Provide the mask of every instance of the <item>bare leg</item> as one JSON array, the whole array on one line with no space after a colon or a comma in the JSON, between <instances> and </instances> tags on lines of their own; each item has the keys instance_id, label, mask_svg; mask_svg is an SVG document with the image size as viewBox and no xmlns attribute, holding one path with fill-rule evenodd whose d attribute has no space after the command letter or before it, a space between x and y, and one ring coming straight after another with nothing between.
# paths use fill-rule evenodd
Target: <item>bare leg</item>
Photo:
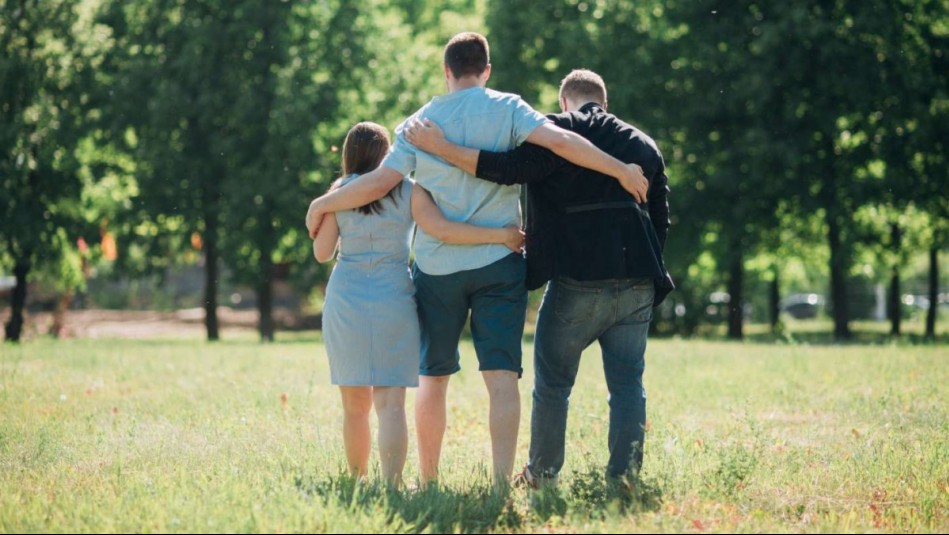
<instances>
[{"instance_id":1,"label":"bare leg","mask_svg":"<svg viewBox=\"0 0 949 535\"><path fill-rule=\"evenodd\" d=\"M368 471L368 463L371 446L371 437L369 421L369 416L372 406L372 387L349 387L341 386L340 390L343 404L344 413L343 436L348 465L351 474L355 477L365 477Z\"/></svg>"},{"instance_id":2,"label":"bare leg","mask_svg":"<svg viewBox=\"0 0 949 535\"><path fill-rule=\"evenodd\" d=\"M379 424L378 435L379 452L383 477L387 483L397 489L401 483L402 475L406 459L408 440L405 407L405 387L373 387L373 401Z\"/></svg>"},{"instance_id":3,"label":"bare leg","mask_svg":"<svg viewBox=\"0 0 949 535\"><path fill-rule=\"evenodd\" d=\"M446 427L446 396L450 376L421 376L416 401L416 421L420 467L420 482L423 487L437 480L439 462L443 439Z\"/></svg>"},{"instance_id":4,"label":"bare leg","mask_svg":"<svg viewBox=\"0 0 949 535\"><path fill-rule=\"evenodd\" d=\"M495 484L507 484L513 471L520 420L520 399L518 387L518 376L515 372L503 370L482 371L483 378L488 390L490 401L490 430L492 442L492 449Z\"/></svg>"}]
</instances>

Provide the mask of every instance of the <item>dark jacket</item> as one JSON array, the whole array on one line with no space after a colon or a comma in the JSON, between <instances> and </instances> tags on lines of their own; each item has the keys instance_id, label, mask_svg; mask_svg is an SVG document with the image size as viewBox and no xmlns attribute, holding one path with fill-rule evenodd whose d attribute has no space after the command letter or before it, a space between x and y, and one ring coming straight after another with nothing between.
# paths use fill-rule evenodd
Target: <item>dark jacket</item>
<instances>
[{"instance_id":1,"label":"dark jacket","mask_svg":"<svg viewBox=\"0 0 949 535\"><path fill-rule=\"evenodd\" d=\"M662 251L670 223L667 196L669 191L662 157L654 141L641 131L606 112L598 104L588 103L578 111L547 116L557 125L581 135L605 152L624 162L640 164L649 183L647 204L639 206L614 178L572 164L544 148L527 143L505 153L480 151L477 172L478 177L501 184L527 184L527 287L532 290L561 275L582 281L650 277L656 280L655 306L675 287L663 264Z\"/></svg>"}]
</instances>

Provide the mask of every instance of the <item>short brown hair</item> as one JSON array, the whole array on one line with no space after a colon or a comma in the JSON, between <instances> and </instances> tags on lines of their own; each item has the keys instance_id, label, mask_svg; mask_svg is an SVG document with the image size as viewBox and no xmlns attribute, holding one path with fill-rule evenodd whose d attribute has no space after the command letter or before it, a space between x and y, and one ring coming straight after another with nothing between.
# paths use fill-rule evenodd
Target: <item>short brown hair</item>
<instances>
[{"instance_id":1,"label":"short brown hair","mask_svg":"<svg viewBox=\"0 0 949 535\"><path fill-rule=\"evenodd\" d=\"M451 71L453 76L457 79L470 75L480 76L487 68L490 61L489 52L489 46L487 40L483 35L473 32L464 32L456 35L449 40L444 51L444 62Z\"/></svg>"},{"instance_id":2,"label":"short brown hair","mask_svg":"<svg viewBox=\"0 0 949 535\"><path fill-rule=\"evenodd\" d=\"M603 80L599 75L592 71L584 69L576 69L569 73L562 81L560 88L560 98L565 99L594 101L605 105L607 100L607 95L606 86Z\"/></svg>"},{"instance_id":3,"label":"short brown hair","mask_svg":"<svg viewBox=\"0 0 949 535\"><path fill-rule=\"evenodd\" d=\"M344 177L354 174L364 174L376 169L381 163L390 148L390 138L388 130L381 125L371 122L360 122L351 128L344 141L342 153ZM381 199L356 209L362 214L377 214L382 211ZM386 196L394 199L395 189L400 186L401 182L389 192Z\"/></svg>"}]
</instances>

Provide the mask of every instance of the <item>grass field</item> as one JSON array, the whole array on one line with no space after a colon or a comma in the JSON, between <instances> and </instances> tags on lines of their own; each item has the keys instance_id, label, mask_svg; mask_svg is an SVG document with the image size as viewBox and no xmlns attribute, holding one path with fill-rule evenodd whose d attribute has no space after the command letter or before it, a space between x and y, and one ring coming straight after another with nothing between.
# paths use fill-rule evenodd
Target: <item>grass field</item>
<instances>
[{"instance_id":1,"label":"grass field","mask_svg":"<svg viewBox=\"0 0 949 535\"><path fill-rule=\"evenodd\" d=\"M606 458L606 392L596 348L587 352L572 402L566 467L559 494L494 493L486 481L489 456L485 394L470 345L463 346L463 371L452 380L441 489L393 495L373 484L358 486L343 476L338 393L329 385L326 360L318 338L305 336L271 345L259 345L250 338L210 345L192 340L132 341L80 340L61 342L43 340L0 348L0 532L372 532L377 531L616 532L947 532L949 526L949 351L946 346L874 345L821 346L739 344L707 341L651 340L646 371L649 420L643 479L632 502L615 500L600 477ZM521 390L524 404L518 462L526 461L532 376L528 359ZM406 477L411 483L416 473L413 429Z\"/></svg>"}]
</instances>

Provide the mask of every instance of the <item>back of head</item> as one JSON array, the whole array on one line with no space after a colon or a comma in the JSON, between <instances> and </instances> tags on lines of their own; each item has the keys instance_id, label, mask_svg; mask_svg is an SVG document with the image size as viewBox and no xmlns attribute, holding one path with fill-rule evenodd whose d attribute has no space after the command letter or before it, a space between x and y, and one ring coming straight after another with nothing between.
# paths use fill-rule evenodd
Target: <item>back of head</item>
<instances>
[{"instance_id":1,"label":"back of head","mask_svg":"<svg viewBox=\"0 0 949 535\"><path fill-rule=\"evenodd\" d=\"M346 137L343 146L343 176L348 176L354 174L364 174L374 170L381 164L389 149L390 139L388 130L379 124L367 121L358 123L351 128ZM382 203L378 200L356 209L361 213L365 214L380 213L382 209ZM386 195L390 198L394 198L394 192L401 182Z\"/></svg>"},{"instance_id":2,"label":"back of head","mask_svg":"<svg viewBox=\"0 0 949 535\"><path fill-rule=\"evenodd\" d=\"M490 62L488 41L483 35L473 32L464 32L456 35L449 40L444 51L444 62L456 79L471 75L478 76L484 72Z\"/></svg>"},{"instance_id":3,"label":"back of head","mask_svg":"<svg viewBox=\"0 0 949 535\"><path fill-rule=\"evenodd\" d=\"M584 69L576 69L569 73L562 81L560 88L560 99L579 103L592 102L596 102L605 106L607 103L607 94L605 82L599 75L592 71Z\"/></svg>"},{"instance_id":4,"label":"back of head","mask_svg":"<svg viewBox=\"0 0 949 535\"><path fill-rule=\"evenodd\" d=\"M343 147L343 176L354 174L364 174L377 168L382 161L389 148L390 140L388 131L382 126L372 122L360 122L351 128L345 139Z\"/></svg>"}]
</instances>

